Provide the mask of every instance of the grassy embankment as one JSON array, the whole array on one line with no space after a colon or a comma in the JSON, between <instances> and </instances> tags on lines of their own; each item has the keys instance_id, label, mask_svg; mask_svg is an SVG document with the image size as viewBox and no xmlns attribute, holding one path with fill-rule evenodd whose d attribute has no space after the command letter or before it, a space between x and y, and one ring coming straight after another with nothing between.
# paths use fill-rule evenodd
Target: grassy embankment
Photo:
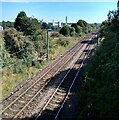
<instances>
[{"instance_id":1,"label":"grassy embankment","mask_svg":"<svg viewBox=\"0 0 119 120\"><path fill-rule=\"evenodd\" d=\"M2 98L8 94L19 82L29 77L37 72L39 68L33 67L35 66L30 67L26 67L22 66L21 67L23 71L24 72L18 73L14 73L14 68L12 67L6 67L2 69L2 78L1 76L2 80ZM47 61L48 60L44 61L41 65L41 68L48 64L52 61L52 59L56 57L60 54L62 54L69 48L78 42L79 38L77 37L67 37L69 38L64 38L66 39L70 42L69 43L66 47L59 45L56 45L57 43L57 40L55 39L51 41L52 46L53 45L55 45L57 46L52 48L51 47L49 54L49 60ZM15 67L17 67L19 63L15 65L17 66Z\"/></svg>"}]
</instances>

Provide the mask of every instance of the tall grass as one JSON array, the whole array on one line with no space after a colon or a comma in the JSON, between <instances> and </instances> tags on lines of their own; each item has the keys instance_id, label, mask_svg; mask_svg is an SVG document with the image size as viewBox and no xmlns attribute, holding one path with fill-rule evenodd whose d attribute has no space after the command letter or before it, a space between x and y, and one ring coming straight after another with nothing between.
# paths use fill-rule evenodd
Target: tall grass
<instances>
[{"instance_id":1,"label":"tall grass","mask_svg":"<svg viewBox=\"0 0 119 120\"><path fill-rule=\"evenodd\" d=\"M70 37L72 38L68 37L70 38L63 38L67 40L69 44L65 46L57 44L57 43L59 39L54 39L50 41L50 47L49 56L49 60L43 61L42 64L37 64L37 66L33 66L31 67L21 63L21 62L10 67L7 66L2 69L2 85L1 83L2 89L2 98L8 94L18 83L34 74L36 73L34 72L37 72L40 67L43 67L48 64L55 58L61 54L62 54L68 49L79 41L79 38L75 37Z\"/></svg>"}]
</instances>

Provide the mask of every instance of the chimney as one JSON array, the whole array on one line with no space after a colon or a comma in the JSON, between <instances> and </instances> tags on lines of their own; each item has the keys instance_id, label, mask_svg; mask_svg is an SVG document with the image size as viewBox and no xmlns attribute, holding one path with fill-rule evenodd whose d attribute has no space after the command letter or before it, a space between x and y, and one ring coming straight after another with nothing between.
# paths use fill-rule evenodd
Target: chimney
<instances>
[{"instance_id":1,"label":"chimney","mask_svg":"<svg viewBox=\"0 0 119 120\"><path fill-rule=\"evenodd\" d=\"M67 15L66 18L66 23L65 23L67 26Z\"/></svg>"},{"instance_id":2,"label":"chimney","mask_svg":"<svg viewBox=\"0 0 119 120\"><path fill-rule=\"evenodd\" d=\"M55 25L54 22L54 18L52 21L53 27Z\"/></svg>"},{"instance_id":3,"label":"chimney","mask_svg":"<svg viewBox=\"0 0 119 120\"><path fill-rule=\"evenodd\" d=\"M117 5L117 11L119 11L119 0L118 0Z\"/></svg>"}]
</instances>

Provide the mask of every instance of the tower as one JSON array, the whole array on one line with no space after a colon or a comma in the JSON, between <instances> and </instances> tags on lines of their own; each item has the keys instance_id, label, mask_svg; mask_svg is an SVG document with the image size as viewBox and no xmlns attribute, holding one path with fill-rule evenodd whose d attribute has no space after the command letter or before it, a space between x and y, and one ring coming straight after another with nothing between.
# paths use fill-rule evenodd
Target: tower
<instances>
[{"instance_id":1,"label":"tower","mask_svg":"<svg viewBox=\"0 0 119 120\"><path fill-rule=\"evenodd\" d=\"M54 26L55 25L54 22L54 18L52 21L52 25Z\"/></svg>"},{"instance_id":2,"label":"tower","mask_svg":"<svg viewBox=\"0 0 119 120\"><path fill-rule=\"evenodd\" d=\"M67 25L67 15L65 19L66 20L65 24Z\"/></svg>"},{"instance_id":3,"label":"tower","mask_svg":"<svg viewBox=\"0 0 119 120\"><path fill-rule=\"evenodd\" d=\"M117 11L119 11L119 0L118 0L117 5Z\"/></svg>"},{"instance_id":4,"label":"tower","mask_svg":"<svg viewBox=\"0 0 119 120\"><path fill-rule=\"evenodd\" d=\"M58 20L58 29L60 26L60 22Z\"/></svg>"}]
</instances>

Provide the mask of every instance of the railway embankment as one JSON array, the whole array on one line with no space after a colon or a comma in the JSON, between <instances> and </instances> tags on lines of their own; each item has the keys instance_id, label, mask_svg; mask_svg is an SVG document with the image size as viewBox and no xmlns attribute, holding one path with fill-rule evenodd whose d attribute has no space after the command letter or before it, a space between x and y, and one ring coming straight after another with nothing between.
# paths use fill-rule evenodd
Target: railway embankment
<instances>
[{"instance_id":1,"label":"railway embankment","mask_svg":"<svg viewBox=\"0 0 119 120\"><path fill-rule=\"evenodd\" d=\"M40 115L44 113L47 109L51 108L53 110L49 113L51 114L56 109L59 111L55 112L55 117L59 116L61 109L68 97L71 89L77 77L81 67L83 66L85 60L88 56L88 55L92 50L94 46L91 41L92 41L93 35L90 33L80 41L70 49L64 54L56 59L52 64L50 64L41 71L40 71L34 76L21 83L19 86L17 86L15 90L2 102L3 108L2 114L3 118L27 118L36 117L35 119L39 118ZM53 98L59 98L54 96L61 95L58 100L54 100ZM52 108L47 106L52 105ZM58 104L54 104L55 101Z\"/></svg>"}]
</instances>

